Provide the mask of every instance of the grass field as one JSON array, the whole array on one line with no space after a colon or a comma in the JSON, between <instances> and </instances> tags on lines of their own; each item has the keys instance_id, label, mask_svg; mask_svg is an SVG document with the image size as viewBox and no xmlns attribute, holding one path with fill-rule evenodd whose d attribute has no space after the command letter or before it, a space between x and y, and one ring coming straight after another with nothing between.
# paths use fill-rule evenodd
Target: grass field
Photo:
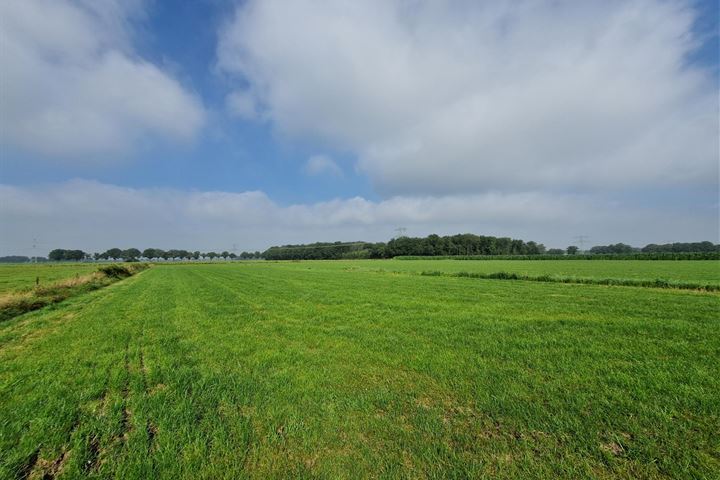
<instances>
[{"instance_id":1,"label":"grass field","mask_svg":"<svg viewBox=\"0 0 720 480\"><path fill-rule=\"evenodd\" d=\"M605 260L576 260L570 261L556 260L528 261L506 260L481 260L469 261L447 260L380 260L351 264L350 267L360 270L382 269L390 271L407 272L438 271L454 273L459 272L487 273L506 272L530 275L549 275L606 278L622 278L651 280L658 279L699 282L720 285L720 262L712 260L682 261Z\"/></svg>"},{"instance_id":2,"label":"grass field","mask_svg":"<svg viewBox=\"0 0 720 480\"><path fill-rule=\"evenodd\" d=\"M0 478L649 478L716 478L720 468L720 294L705 292L424 276L392 273L400 269L483 268L483 262L356 261L157 266L106 288L0 323ZM717 280L715 265L695 262L627 262L623 265L539 262L515 268L584 269L582 274L631 276L679 273L687 279Z\"/></svg>"},{"instance_id":3,"label":"grass field","mask_svg":"<svg viewBox=\"0 0 720 480\"><path fill-rule=\"evenodd\" d=\"M0 294L10 291L30 288L36 286L36 279L39 279L39 284L43 285L72 277L89 273L97 269L97 265L93 264L80 263L72 264L41 264L20 264L0 265Z\"/></svg>"}]
</instances>

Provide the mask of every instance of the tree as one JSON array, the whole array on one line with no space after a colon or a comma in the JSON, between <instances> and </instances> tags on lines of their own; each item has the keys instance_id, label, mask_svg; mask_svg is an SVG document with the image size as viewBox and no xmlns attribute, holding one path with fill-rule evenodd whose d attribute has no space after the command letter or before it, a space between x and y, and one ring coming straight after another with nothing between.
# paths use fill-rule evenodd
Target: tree
<instances>
[{"instance_id":1,"label":"tree","mask_svg":"<svg viewBox=\"0 0 720 480\"><path fill-rule=\"evenodd\" d=\"M122 250L118 248L112 248L103 253L105 259L106 258L111 258L118 259L122 257Z\"/></svg>"},{"instance_id":2,"label":"tree","mask_svg":"<svg viewBox=\"0 0 720 480\"><path fill-rule=\"evenodd\" d=\"M595 246L590 249L590 253L595 254L627 254L632 253L636 250L632 246L621 243L616 244L604 246Z\"/></svg>"},{"instance_id":3,"label":"tree","mask_svg":"<svg viewBox=\"0 0 720 480\"><path fill-rule=\"evenodd\" d=\"M172 250L168 250L165 254L165 258L168 259L177 259L175 258L183 259L187 258L190 256L189 252L185 250L171 249Z\"/></svg>"},{"instance_id":4,"label":"tree","mask_svg":"<svg viewBox=\"0 0 720 480\"><path fill-rule=\"evenodd\" d=\"M60 261L64 260L65 252L65 250L61 249L53 249L48 255L48 259L51 261Z\"/></svg>"},{"instance_id":5,"label":"tree","mask_svg":"<svg viewBox=\"0 0 720 480\"><path fill-rule=\"evenodd\" d=\"M88 258L88 254L87 254L81 250L77 250L55 249L50 252L48 256L49 260L54 261L80 261Z\"/></svg>"},{"instance_id":6,"label":"tree","mask_svg":"<svg viewBox=\"0 0 720 480\"><path fill-rule=\"evenodd\" d=\"M570 255L575 255L578 253L579 249L577 246L568 246L566 250L567 254Z\"/></svg>"},{"instance_id":7,"label":"tree","mask_svg":"<svg viewBox=\"0 0 720 480\"><path fill-rule=\"evenodd\" d=\"M536 255L541 254L545 252L545 248L543 244L538 244L534 241L530 241L526 243L527 249L527 254L530 255Z\"/></svg>"},{"instance_id":8,"label":"tree","mask_svg":"<svg viewBox=\"0 0 720 480\"><path fill-rule=\"evenodd\" d=\"M82 250L67 250L66 253L65 257L66 260L75 261L79 261L85 259L86 255Z\"/></svg>"},{"instance_id":9,"label":"tree","mask_svg":"<svg viewBox=\"0 0 720 480\"><path fill-rule=\"evenodd\" d=\"M566 252L564 250L557 248L552 248L547 250L547 254L552 255L562 255Z\"/></svg>"},{"instance_id":10,"label":"tree","mask_svg":"<svg viewBox=\"0 0 720 480\"><path fill-rule=\"evenodd\" d=\"M134 261L141 256L141 251L136 248L131 248L123 251L121 255L121 258L126 261Z\"/></svg>"}]
</instances>

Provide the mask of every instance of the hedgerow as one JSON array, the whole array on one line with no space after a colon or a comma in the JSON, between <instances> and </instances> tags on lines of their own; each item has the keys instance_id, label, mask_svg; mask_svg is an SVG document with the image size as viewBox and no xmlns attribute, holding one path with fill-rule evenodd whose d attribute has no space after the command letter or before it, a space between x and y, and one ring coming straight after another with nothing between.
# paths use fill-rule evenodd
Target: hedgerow
<instances>
[{"instance_id":1,"label":"hedgerow","mask_svg":"<svg viewBox=\"0 0 720 480\"><path fill-rule=\"evenodd\" d=\"M663 279L651 279L593 278L585 277L542 275L528 275L502 271L493 273L465 272L422 271L418 275L427 276L435 276L503 280L518 280L542 282L599 285L624 286L673 289L694 290L713 292L720 292L720 285L692 282L674 281Z\"/></svg>"},{"instance_id":2,"label":"hedgerow","mask_svg":"<svg viewBox=\"0 0 720 480\"><path fill-rule=\"evenodd\" d=\"M668 253L663 252L657 253L638 253L629 254L588 254L566 255L549 255L545 254L533 255L471 255L439 256L396 256L395 259L402 260L570 260L685 260L720 260L720 252L702 252Z\"/></svg>"}]
</instances>

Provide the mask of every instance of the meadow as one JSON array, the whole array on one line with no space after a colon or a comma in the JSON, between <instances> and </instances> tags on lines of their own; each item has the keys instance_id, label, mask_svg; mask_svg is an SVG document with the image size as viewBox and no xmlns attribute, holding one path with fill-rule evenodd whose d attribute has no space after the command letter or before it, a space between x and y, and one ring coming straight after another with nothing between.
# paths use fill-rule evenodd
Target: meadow
<instances>
[{"instance_id":1,"label":"meadow","mask_svg":"<svg viewBox=\"0 0 720 480\"><path fill-rule=\"evenodd\" d=\"M0 294L11 291L28 289L36 286L36 282L41 286L61 280L75 277L77 275L83 275L91 272L97 269L97 265L86 263L62 263L58 264L48 263L40 263L36 264L20 264L0 265Z\"/></svg>"},{"instance_id":2,"label":"meadow","mask_svg":"<svg viewBox=\"0 0 720 480\"><path fill-rule=\"evenodd\" d=\"M412 272L416 273L425 271L485 273L507 272L528 275L551 275L590 278L640 279L647 280L663 279L720 285L720 262L715 260L678 261L612 260L557 260L527 261L505 260L493 260L467 261L426 259L428 260L374 260L345 265L342 267L363 270L379 269L394 272ZM343 264L339 261L337 267Z\"/></svg>"},{"instance_id":3,"label":"meadow","mask_svg":"<svg viewBox=\"0 0 720 480\"><path fill-rule=\"evenodd\" d=\"M718 282L717 262L573 262L520 262L516 265L425 261L255 262L156 266L109 286L0 323L0 478L716 478L720 467L720 294L686 290L494 280L416 275L425 270L489 268L495 271L522 268L550 274L682 279Z\"/></svg>"}]
</instances>

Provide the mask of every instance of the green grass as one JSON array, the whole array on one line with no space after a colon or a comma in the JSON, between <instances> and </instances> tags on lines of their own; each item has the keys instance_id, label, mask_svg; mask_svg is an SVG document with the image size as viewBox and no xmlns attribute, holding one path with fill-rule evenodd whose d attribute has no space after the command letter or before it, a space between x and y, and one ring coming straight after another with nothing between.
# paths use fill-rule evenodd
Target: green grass
<instances>
[{"instance_id":1,"label":"green grass","mask_svg":"<svg viewBox=\"0 0 720 480\"><path fill-rule=\"evenodd\" d=\"M46 284L89 273L97 269L97 265L93 264L78 263L72 264L67 263L61 264L48 264L40 263L38 264L0 264L0 294L10 291L26 289L31 288L36 286L36 279L40 278L38 283L42 286Z\"/></svg>"},{"instance_id":2,"label":"green grass","mask_svg":"<svg viewBox=\"0 0 720 480\"><path fill-rule=\"evenodd\" d=\"M43 473L69 478L686 478L716 478L720 467L720 320L720 296L716 293L411 275L372 271L366 262L241 263L237 264L157 266L106 288L0 324L0 478L41 477Z\"/></svg>"},{"instance_id":3,"label":"green grass","mask_svg":"<svg viewBox=\"0 0 720 480\"><path fill-rule=\"evenodd\" d=\"M85 274L49 283L39 284L33 287L6 292L0 296L0 322L4 321L31 311L64 301L71 297L79 295L102 288L147 268L149 264L143 263L134 263L130 264L105 264L98 266L96 270Z\"/></svg>"},{"instance_id":4,"label":"green grass","mask_svg":"<svg viewBox=\"0 0 720 480\"><path fill-rule=\"evenodd\" d=\"M554 260L478 260L472 261L450 260L373 260L364 262L337 262L336 268L351 268L359 270L381 269L390 271L407 272L438 271L452 273L464 272L489 274L500 272L506 272L532 276L547 275L599 278L633 279L652 280L659 279L720 285L720 261L710 260L678 261L606 260L578 260L572 261Z\"/></svg>"},{"instance_id":5,"label":"green grass","mask_svg":"<svg viewBox=\"0 0 720 480\"><path fill-rule=\"evenodd\" d=\"M419 275L428 276L440 276L498 280L523 281L530 281L552 283L586 284L597 285L676 289L692 290L714 292L720 292L720 285L660 279L652 280L584 277L549 275L531 275L503 272L488 273L470 272L459 272L453 273L438 271L422 271Z\"/></svg>"}]
</instances>

